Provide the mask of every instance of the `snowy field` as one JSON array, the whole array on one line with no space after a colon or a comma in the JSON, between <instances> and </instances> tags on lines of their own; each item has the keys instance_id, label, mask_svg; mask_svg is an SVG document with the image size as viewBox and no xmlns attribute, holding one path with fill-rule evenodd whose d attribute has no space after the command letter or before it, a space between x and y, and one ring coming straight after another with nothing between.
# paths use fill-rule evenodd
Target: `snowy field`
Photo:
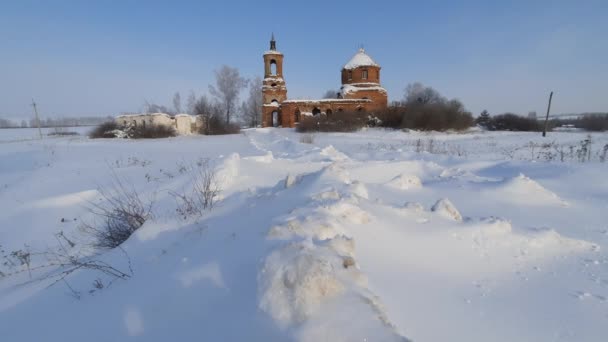
<instances>
[{"instance_id":1,"label":"snowy field","mask_svg":"<svg viewBox=\"0 0 608 342\"><path fill-rule=\"evenodd\" d=\"M83 136L37 139L35 130L0 130L0 279L0 340L5 341L421 341L608 341L608 166L603 149L608 143L608 134L592 134L589 143L585 133L550 133L544 140L539 134L473 132L465 134L409 133L372 129L355 133L304 135L289 129L253 129L234 136L196 136L144 141L90 140ZM87 247L88 236L78 227L98 220L88 208L104 199L99 190L109 190L117 178L137 190L143 200L152 204L152 216L121 248L102 252ZM212 165L222 190L216 207L200 216L181 216L175 194L188 192L192 187L192 172L207 161ZM130 276L120 280L92 269L79 269L55 284L44 276L58 269L38 253L61 246L70 256L87 253ZM10 252L29 251L31 258L21 265Z\"/></svg>"}]
</instances>

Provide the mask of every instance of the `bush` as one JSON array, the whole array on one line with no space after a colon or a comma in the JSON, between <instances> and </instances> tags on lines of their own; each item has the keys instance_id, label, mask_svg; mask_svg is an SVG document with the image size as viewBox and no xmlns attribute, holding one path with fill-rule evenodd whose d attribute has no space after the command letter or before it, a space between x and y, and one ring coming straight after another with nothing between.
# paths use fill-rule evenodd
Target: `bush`
<instances>
[{"instance_id":1,"label":"bush","mask_svg":"<svg viewBox=\"0 0 608 342\"><path fill-rule=\"evenodd\" d=\"M391 106L382 111L375 113L374 115L379 121L377 126L381 127L394 128L400 128L403 118L405 114L405 107L395 106Z\"/></svg>"},{"instance_id":2,"label":"bush","mask_svg":"<svg viewBox=\"0 0 608 342\"><path fill-rule=\"evenodd\" d=\"M148 139L172 137L176 136L177 134L176 130L170 126L152 124L144 126L120 125L113 121L109 121L98 126L89 134L89 138L119 138L142 139Z\"/></svg>"},{"instance_id":3,"label":"bush","mask_svg":"<svg viewBox=\"0 0 608 342\"><path fill-rule=\"evenodd\" d=\"M240 128L238 125L231 123L226 123L222 117L218 115L213 115L206 119L204 125L199 128L199 133L205 135L217 135L236 134L240 133Z\"/></svg>"},{"instance_id":4,"label":"bush","mask_svg":"<svg viewBox=\"0 0 608 342\"><path fill-rule=\"evenodd\" d=\"M178 204L177 212L184 220L191 216L201 216L207 210L211 210L215 204L221 192L220 184L218 181L216 172L207 160L203 160L197 163L198 167L190 166L181 166L182 172L188 172L191 178L191 182L183 193L173 192L170 193L176 198Z\"/></svg>"},{"instance_id":5,"label":"bush","mask_svg":"<svg viewBox=\"0 0 608 342\"><path fill-rule=\"evenodd\" d=\"M147 139L162 138L173 137L177 135L176 131L172 126L157 125L151 124L153 125L139 126L131 128L130 133L128 137L134 139Z\"/></svg>"},{"instance_id":6,"label":"bush","mask_svg":"<svg viewBox=\"0 0 608 342\"><path fill-rule=\"evenodd\" d=\"M509 113L504 114L498 115L491 118L488 124L487 129L494 131L540 131L542 127L540 123L535 119L528 118Z\"/></svg>"},{"instance_id":7,"label":"bush","mask_svg":"<svg viewBox=\"0 0 608 342\"><path fill-rule=\"evenodd\" d=\"M575 123L576 127L584 129L588 131L608 131L608 114L588 114L579 119L577 123Z\"/></svg>"},{"instance_id":8,"label":"bush","mask_svg":"<svg viewBox=\"0 0 608 342\"><path fill-rule=\"evenodd\" d=\"M151 217L152 202L146 203L139 194L133 187L129 187L114 174L114 183L112 189L109 190L101 188L98 190L104 201L100 204L91 202L88 210L103 221L99 224L95 225L87 224L83 224L82 230L93 238L92 245L97 248L106 249L111 249L119 246L125 241Z\"/></svg>"},{"instance_id":9,"label":"bush","mask_svg":"<svg viewBox=\"0 0 608 342\"><path fill-rule=\"evenodd\" d=\"M373 117L368 113L356 111L358 112L336 112L328 116L323 114L321 114L314 116L303 116L297 126L296 131L299 132L352 132L368 126Z\"/></svg>"},{"instance_id":10,"label":"bush","mask_svg":"<svg viewBox=\"0 0 608 342\"><path fill-rule=\"evenodd\" d=\"M69 131L64 127L54 127L53 131L47 134L49 136L76 136L80 134L78 132L70 131Z\"/></svg>"},{"instance_id":11,"label":"bush","mask_svg":"<svg viewBox=\"0 0 608 342\"><path fill-rule=\"evenodd\" d=\"M119 129L119 125L114 121L110 121L103 123L96 127L89 133L89 137L92 138L115 138L116 136L115 131Z\"/></svg>"},{"instance_id":12,"label":"bush","mask_svg":"<svg viewBox=\"0 0 608 342\"><path fill-rule=\"evenodd\" d=\"M451 129L456 130L464 130L469 128L473 125L474 121L472 114L464 110L464 106L457 100L451 100L451 101L431 103L411 103L403 111L403 115L401 124L401 128L405 128L421 130L425 130L443 131Z\"/></svg>"}]
</instances>

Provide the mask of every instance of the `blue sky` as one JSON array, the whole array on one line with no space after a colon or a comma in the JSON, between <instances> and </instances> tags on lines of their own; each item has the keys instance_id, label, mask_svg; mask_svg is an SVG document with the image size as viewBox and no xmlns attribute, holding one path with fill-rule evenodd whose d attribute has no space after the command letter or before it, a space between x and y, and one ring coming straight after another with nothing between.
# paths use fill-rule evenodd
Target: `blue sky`
<instances>
[{"instance_id":1,"label":"blue sky","mask_svg":"<svg viewBox=\"0 0 608 342\"><path fill-rule=\"evenodd\" d=\"M44 116L106 115L140 110L145 101L169 105L174 92L180 91L184 99L190 90L202 95L213 81L213 70L224 64L237 67L245 77L261 75L263 70L262 56L272 32L276 34L278 49L285 53L284 72L290 98L320 97L326 90L339 88L341 66L362 46L383 67L382 82L392 100L401 99L406 84L418 81L435 88L447 97L460 99L475 115L485 108L494 114L510 111L525 114L529 111L544 112L549 90L555 90L553 112L608 111L608 1L325 1L85 1L50 1L0 0L0 117L27 118L31 116L30 98L35 98Z\"/></svg>"}]
</instances>

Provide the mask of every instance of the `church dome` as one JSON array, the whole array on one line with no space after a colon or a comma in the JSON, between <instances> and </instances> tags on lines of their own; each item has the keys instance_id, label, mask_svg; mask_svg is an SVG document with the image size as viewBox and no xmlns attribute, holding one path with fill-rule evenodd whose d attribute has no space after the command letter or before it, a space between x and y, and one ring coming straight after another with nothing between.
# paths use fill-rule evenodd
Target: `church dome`
<instances>
[{"instance_id":1,"label":"church dome","mask_svg":"<svg viewBox=\"0 0 608 342\"><path fill-rule=\"evenodd\" d=\"M376 67L380 67L370 56L366 54L364 49L360 48L357 53L353 56L349 62L344 65L343 69L351 70L360 67L371 66Z\"/></svg>"}]
</instances>

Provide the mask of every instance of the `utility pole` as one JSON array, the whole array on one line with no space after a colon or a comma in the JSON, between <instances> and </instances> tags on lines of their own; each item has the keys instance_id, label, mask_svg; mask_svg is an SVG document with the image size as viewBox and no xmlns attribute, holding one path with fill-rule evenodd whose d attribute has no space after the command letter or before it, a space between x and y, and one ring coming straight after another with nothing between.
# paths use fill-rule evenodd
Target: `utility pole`
<instances>
[{"instance_id":1,"label":"utility pole","mask_svg":"<svg viewBox=\"0 0 608 342\"><path fill-rule=\"evenodd\" d=\"M42 134L40 124L39 116L37 110L37 106L34 100L32 98L32 104L34 111L35 115L35 119L36 123L39 133L39 138L42 139Z\"/></svg>"},{"instance_id":2,"label":"utility pole","mask_svg":"<svg viewBox=\"0 0 608 342\"><path fill-rule=\"evenodd\" d=\"M545 121L542 136L545 137L546 135L547 127L551 104L553 93L553 91L550 92L550 93L548 105Z\"/></svg>"}]
</instances>

